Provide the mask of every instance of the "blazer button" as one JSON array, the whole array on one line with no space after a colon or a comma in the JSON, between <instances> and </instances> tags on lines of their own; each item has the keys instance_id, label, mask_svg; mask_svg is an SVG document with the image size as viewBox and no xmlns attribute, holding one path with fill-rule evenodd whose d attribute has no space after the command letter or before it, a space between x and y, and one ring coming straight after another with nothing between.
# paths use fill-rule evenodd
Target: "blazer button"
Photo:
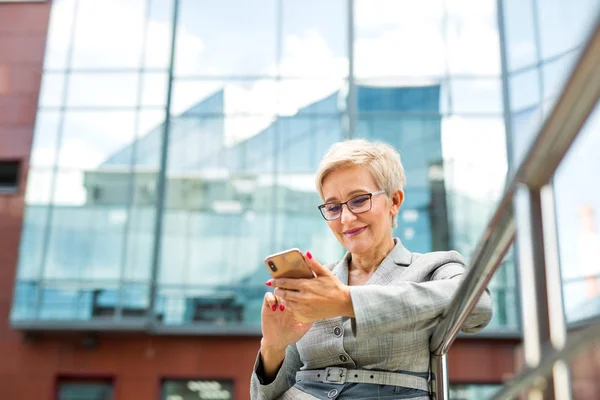
<instances>
[{"instance_id":1,"label":"blazer button","mask_svg":"<svg viewBox=\"0 0 600 400\"><path fill-rule=\"evenodd\" d=\"M329 391L327 395L329 399L330 398L331 399L337 396L338 394L338 390L334 389L333 389Z\"/></svg>"},{"instance_id":2,"label":"blazer button","mask_svg":"<svg viewBox=\"0 0 600 400\"><path fill-rule=\"evenodd\" d=\"M342 335L342 331L341 327L337 326L336 326L333 331L335 336L338 337L340 337Z\"/></svg>"},{"instance_id":3,"label":"blazer button","mask_svg":"<svg viewBox=\"0 0 600 400\"><path fill-rule=\"evenodd\" d=\"M348 361L348 357L346 355L342 354L340 354L339 357L340 361L344 362L344 363Z\"/></svg>"}]
</instances>

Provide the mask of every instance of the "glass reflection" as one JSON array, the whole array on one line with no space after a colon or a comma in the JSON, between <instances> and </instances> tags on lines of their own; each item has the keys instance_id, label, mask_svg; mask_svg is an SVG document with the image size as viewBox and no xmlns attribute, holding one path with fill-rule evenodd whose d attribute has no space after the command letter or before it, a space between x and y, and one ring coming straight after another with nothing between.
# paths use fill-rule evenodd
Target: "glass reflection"
<instances>
[{"instance_id":1,"label":"glass reflection","mask_svg":"<svg viewBox=\"0 0 600 400\"><path fill-rule=\"evenodd\" d=\"M504 0L502 3L504 7L504 21L505 45L507 49L507 60L509 72L518 70L522 68L533 67L537 62L537 53L535 25L533 22L535 14L533 0Z\"/></svg>"},{"instance_id":2,"label":"glass reflection","mask_svg":"<svg viewBox=\"0 0 600 400\"><path fill-rule=\"evenodd\" d=\"M71 73L68 85L66 107L109 107L113 108L122 107L135 107L138 103L137 99L139 90L139 74L109 73L104 74L88 73Z\"/></svg>"},{"instance_id":3,"label":"glass reflection","mask_svg":"<svg viewBox=\"0 0 600 400\"><path fill-rule=\"evenodd\" d=\"M542 59L546 59L569 51L575 48L580 48L591 32L600 13L600 3L593 0L580 0L576 2L572 2L565 0L552 0L550 1L535 2L537 9L537 15L539 23L540 50Z\"/></svg>"},{"instance_id":4,"label":"glass reflection","mask_svg":"<svg viewBox=\"0 0 600 400\"><path fill-rule=\"evenodd\" d=\"M73 53L71 68L105 69L110 68L137 68L141 67L143 45L146 29L155 27L155 25L146 26L147 0L130 0L125 2L118 0L105 0L100 2L92 0L84 0L77 3L75 32L72 38ZM106 24L110 24L110 29L106 29Z\"/></svg>"},{"instance_id":5,"label":"glass reflection","mask_svg":"<svg viewBox=\"0 0 600 400\"><path fill-rule=\"evenodd\" d=\"M273 0L255 0L240 2L236 0L211 1L181 0L179 8L179 20L177 30L176 46L175 75L220 76L272 76L276 74L277 64L276 16L277 2Z\"/></svg>"},{"instance_id":6,"label":"glass reflection","mask_svg":"<svg viewBox=\"0 0 600 400\"><path fill-rule=\"evenodd\" d=\"M281 26L282 58L279 62L279 74L285 77L328 77L343 78L348 76L348 61L347 57L348 47L347 33L348 29L348 13L346 0L332 0L325 2L317 0L307 0L300 2L293 0L282 0L281 5Z\"/></svg>"},{"instance_id":7,"label":"glass reflection","mask_svg":"<svg viewBox=\"0 0 600 400\"><path fill-rule=\"evenodd\" d=\"M442 29L444 17L444 8L442 0L431 0L415 2L401 2L393 0L355 0L354 5L355 32L354 53L355 77L360 78L391 77L395 76L418 77L426 76L431 77L443 76L445 72L445 48L444 33Z\"/></svg>"},{"instance_id":8,"label":"glass reflection","mask_svg":"<svg viewBox=\"0 0 600 400\"><path fill-rule=\"evenodd\" d=\"M449 73L454 74L499 76L500 72L500 54L497 24L496 1L490 0L471 2L460 0L449 0L445 2L447 16L444 35L447 48Z\"/></svg>"},{"instance_id":9,"label":"glass reflection","mask_svg":"<svg viewBox=\"0 0 600 400\"><path fill-rule=\"evenodd\" d=\"M68 56L70 44L72 37L75 18L76 4L77 0L53 0L50 16L44 59L44 69L49 70L62 70L70 68Z\"/></svg>"}]
</instances>

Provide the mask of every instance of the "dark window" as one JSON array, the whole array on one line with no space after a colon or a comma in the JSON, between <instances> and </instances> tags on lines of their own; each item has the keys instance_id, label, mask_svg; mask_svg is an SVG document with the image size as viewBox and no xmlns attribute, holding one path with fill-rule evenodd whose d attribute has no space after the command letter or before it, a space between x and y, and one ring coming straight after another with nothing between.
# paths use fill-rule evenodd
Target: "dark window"
<instances>
[{"instance_id":1,"label":"dark window","mask_svg":"<svg viewBox=\"0 0 600 400\"><path fill-rule=\"evenodd\" d=\"M161 400L196 400L200 399L207 400L229 400L233 399L233 382L220 380L194 379L187 379L185 380L164 380L162 387L162 395Z\"/></svg>"},{"instance_id":2,"label":"dark window","mask_svg":"<svg viewBox=\"0 0 600 400\"><path fill-rule=\"evenodd\" d=\"M57 400L113 400L113 386L111 381L89 381L67 380L59 380Z\"/></svg>"},{"instance_id":3,"label":"dark window","mask_svg":"<svg viewBox=\"0 0 600 400\"><path fill-rule=\"evenodd\" d=\"M12 193L18 191L18 186L19 174L20 166L18 161L0 161L0 193Z\"/></svg>"}]
</instances>

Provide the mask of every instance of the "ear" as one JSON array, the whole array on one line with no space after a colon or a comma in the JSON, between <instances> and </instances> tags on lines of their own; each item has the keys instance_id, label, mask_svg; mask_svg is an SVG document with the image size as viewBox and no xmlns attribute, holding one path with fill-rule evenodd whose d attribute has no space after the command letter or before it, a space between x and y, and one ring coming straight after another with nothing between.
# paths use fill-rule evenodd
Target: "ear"
<instances>
[{"instance_id":1,"label":"ear","mask_svg":"<svg viewBox=\"0 0 600 400\"><path fill-rule=\"evenodd\" d=\"M390 210L392 215L397 215L404 200L404 194L403 190L400 189L393 193L391 197L391 210Z\"/></svg>"}]
</instances>

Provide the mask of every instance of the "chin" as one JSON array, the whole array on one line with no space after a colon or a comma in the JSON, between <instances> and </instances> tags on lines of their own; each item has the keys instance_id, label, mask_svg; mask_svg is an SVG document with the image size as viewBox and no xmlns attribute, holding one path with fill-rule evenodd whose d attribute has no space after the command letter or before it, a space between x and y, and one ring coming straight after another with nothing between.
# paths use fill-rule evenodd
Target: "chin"
<instances>
[{"instance_id":1,"label":"chin","mask_svg":"<svg viewBox=\"0 0 600 400\"><path fill-rule=\"evenodd\" d=\"M371 249L373 245L373 242L369 236L364 237L360 237L346 238L342 233L341 238L341 243L350 253L357 254L365 253Z\"/></svg>"}]
</instances>

